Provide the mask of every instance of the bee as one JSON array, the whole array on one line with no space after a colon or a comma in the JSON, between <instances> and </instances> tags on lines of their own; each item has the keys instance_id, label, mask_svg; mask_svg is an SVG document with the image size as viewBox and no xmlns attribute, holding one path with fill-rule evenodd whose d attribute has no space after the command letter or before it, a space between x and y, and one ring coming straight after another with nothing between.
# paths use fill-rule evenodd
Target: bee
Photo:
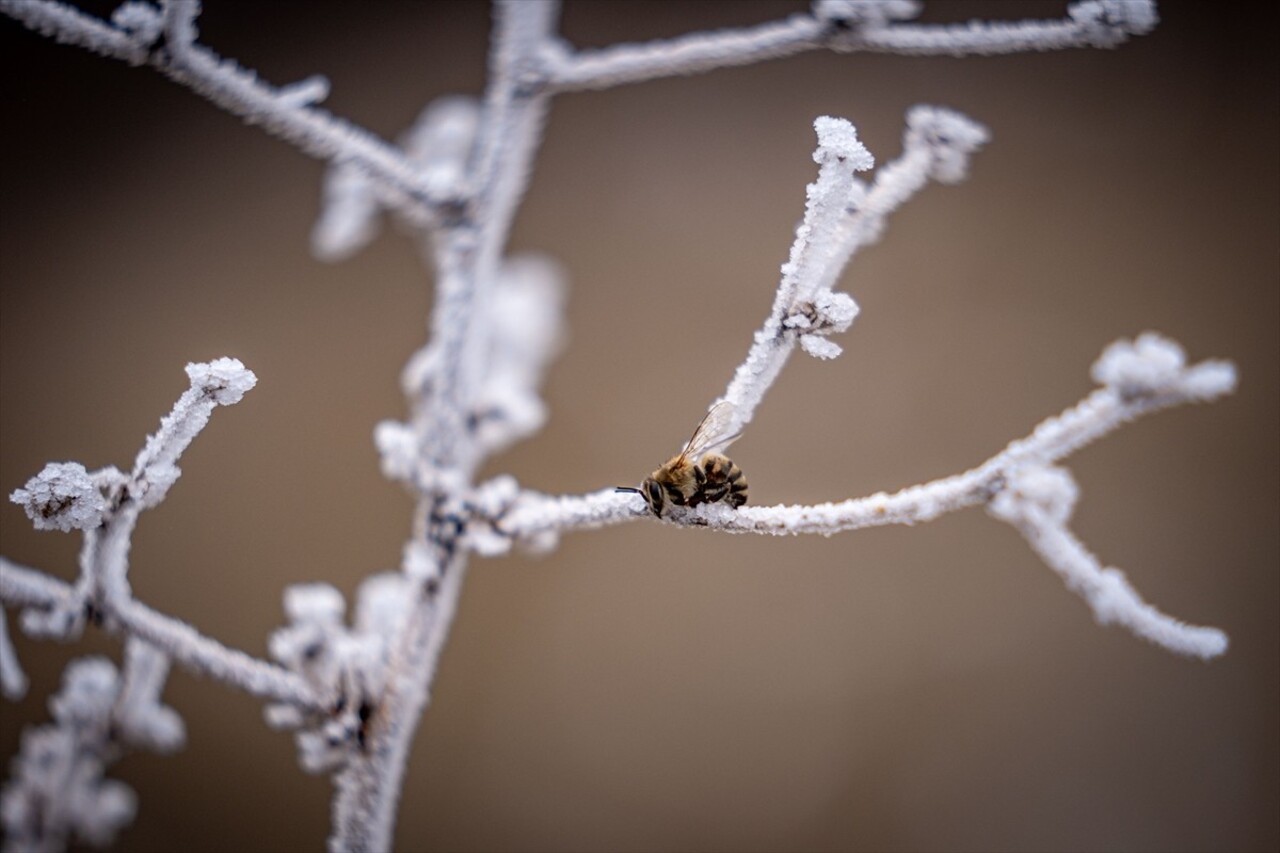
<instances>
[{"instance_id":1,"label":"bee","mask_svg":"<svg viewBox=\"0 0 1280 853\"><path fill-rule=\"evenodd\" d=\"M733 421L735 409L732 403L722 401L711 408L697 427L680 454L668 460L644 480L640 488L618 487L618 491L640 493L655 516L661 517L667 504L692 507L704 503L727 502L736 509L747 502L747 482L741 469L727 457L718 451L726 448L741 433L726 434Z\"/></svg>"}]
</instances>

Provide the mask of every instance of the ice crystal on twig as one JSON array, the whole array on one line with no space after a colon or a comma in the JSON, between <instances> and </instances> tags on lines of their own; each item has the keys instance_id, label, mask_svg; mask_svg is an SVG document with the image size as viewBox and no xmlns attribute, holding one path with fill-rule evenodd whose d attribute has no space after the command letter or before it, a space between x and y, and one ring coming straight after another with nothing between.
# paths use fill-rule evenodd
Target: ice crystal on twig
<instances>
[{"instance_id":1,"label":"ice crystal on twig","mask_svg":"<svg viewBox=\"0 0 1280 853\"><path fill-rule=\"evenodd\" d=\"M80 463L69 462L65 463L50 463L38 474L27 482L24 488L16 490L10 495L10 500L22 507L37 529L68 532L73 529L87 530L99 525L106 509L106 502L84 467Z\"/></svg>"}]
</instances>

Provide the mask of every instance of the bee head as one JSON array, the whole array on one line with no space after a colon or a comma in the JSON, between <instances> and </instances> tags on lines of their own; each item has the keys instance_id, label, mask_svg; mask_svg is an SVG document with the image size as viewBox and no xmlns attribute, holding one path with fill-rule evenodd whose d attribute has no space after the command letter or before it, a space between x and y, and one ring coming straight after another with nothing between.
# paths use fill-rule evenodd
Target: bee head
<instances>
[{"instance_id":1,"label":"bee head","mask_svg":"<svg viewBox=\"0 0 1280 853\"><path fill-rule=\"evenodd\" d=\"M662 487L654 478L650 477L645 480L642 485L642 494L651 511L660 518L665 504L665 494Z\"/></svg>"},{"instance_id":2,"label":"bee head","mask_svg":"<svg viewBox=\"0 0 1280 853\"><path fill-rule=\"evenodd\" d=\"M643 497L649 509L657 516L661 517L661 512L665 505L665 495L660 485L652 478L647 478L640 488L617 486L614 491L621 492L638 493Z\"/></svg>"}]
</instances>

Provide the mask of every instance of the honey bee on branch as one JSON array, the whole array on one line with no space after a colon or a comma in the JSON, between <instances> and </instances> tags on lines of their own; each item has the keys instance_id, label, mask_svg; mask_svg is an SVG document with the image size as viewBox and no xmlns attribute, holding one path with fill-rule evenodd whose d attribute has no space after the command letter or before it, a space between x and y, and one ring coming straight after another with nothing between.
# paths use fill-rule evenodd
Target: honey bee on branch
<instances>
[{"instance_id":1,"label":"honey bee on branch","mask_svg":"<svg viewBox=\"0 0 1280 853\"><path fill-rule=\"evenodd\" d=\"M747 482L741 469L719 450L724 449L741 434L726 434L734 421L735 406L726 400L714 405L703 418L680 454L668 460L644 480L640 488L618 486L616 491L640 493L655 516L661 517L667 504L693 507L703 503L726 502L736 509L747 502Z\"/></svg>"}]
</instances>

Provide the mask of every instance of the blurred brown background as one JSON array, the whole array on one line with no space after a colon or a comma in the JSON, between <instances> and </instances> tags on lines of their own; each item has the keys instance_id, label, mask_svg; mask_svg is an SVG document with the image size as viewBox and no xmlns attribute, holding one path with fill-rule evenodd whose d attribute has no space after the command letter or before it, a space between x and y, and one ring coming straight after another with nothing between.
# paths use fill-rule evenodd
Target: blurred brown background
<instances>
[{"instance_id":1,"label":"blurred brown background","mask_svg":"<svg viewBox=\"0 0 1280 853\"><path fill-rule=\"evenodd\" d=\"M402 850L1264 850L1280 845L1280 592L1277 585L1278 415L1277 26L1263 4L1162 3L1159 29L1119 49L969 60L821 54L559 99L511 247L549 251L571 271L570 343L546 383L552 415L546 431L490 464L533 488L574 493L637 480L675 449L726 382L765 314L812 176L813 117L848 116L881 163L898 154L904 111L921 101L955 107L988 124L994 137L960 187L931 187L893 218L882 242L859 255L842 281L864 309L834 363L796 356L735 451L758 503L823 501L887 490L967 469L1090 391L1089 366L1107 342L1152 328L1177 338L1193 358L1230 357L1240 366L1241 391L1223 403L1165 413L1127 428L1069 461L1084 491L1075 528L1105 562L1125 568L1144 597L1171 615L1228 630L1231 652L1209 665L1177 658L1094 620L1011 529L974 510L921 527L798 540L718 537L642 523L568 538L551 557L475 561L409 769L396 838ZM392 229L353 261L324 266L307 254L323 167L156 75L39 38L0 21L3 103L0 490L8 494L51 459L126 466L185 385L184 363L234 354L261 377L242 405L220 411L183 459L184 478L137 530L131 578L140 598L233 645L263 655L286 584L326 579L350 595L363 575L395 566L408 528L409 498L380 477L370 435L376 421L405 413L396 375L423 337L432 288L410 241ZM388 138L400 132L432 97L482 87L489 11L483 3L243 4L210 1L199 25L206 43L281 84L321 71L334 83L327 107ZM328 827L329 782L300 773L290 737L266 730L257 701L178 671L165 694L188 721L189 747L170 759L133 753L111 771L138 789L141 813L119 849L321 849ZM567 3L562 30L583 47L768 20L805 8L790 2ZM33 689L20 705L0 704L0 754L13 755L21 726L48 719L44 705L71 655L120 652L117 642L94 631L73 647L15 639ZM78 538L33 531L16 506L0 511L3 554L72 579ZM941 3L926 20L1062 15L1065 3Z\"/></svg>"}]
</instances>

